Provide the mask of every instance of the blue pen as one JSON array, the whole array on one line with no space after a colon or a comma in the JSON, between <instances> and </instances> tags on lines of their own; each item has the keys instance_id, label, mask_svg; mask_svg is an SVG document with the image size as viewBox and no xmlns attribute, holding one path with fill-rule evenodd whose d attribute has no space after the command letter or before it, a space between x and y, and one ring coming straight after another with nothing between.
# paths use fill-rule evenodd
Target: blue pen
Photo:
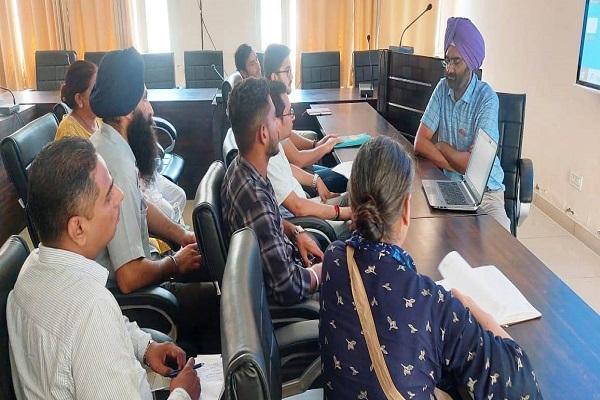
<instances>
[{"instance_id":1,"label":"blue pen","mask_svg":"<svg viewBox=\"0 0 600 400\"><path fill-rule=\"evenodd\" d=\"M176 377L179 373L181 370L182 369L177 369L175 370L174 370L167 375L167 377L172 378ZM197 369L203 366L205 364L203 363L198 363L193 366L193 369Z\"/></svg>"}]
</instances>

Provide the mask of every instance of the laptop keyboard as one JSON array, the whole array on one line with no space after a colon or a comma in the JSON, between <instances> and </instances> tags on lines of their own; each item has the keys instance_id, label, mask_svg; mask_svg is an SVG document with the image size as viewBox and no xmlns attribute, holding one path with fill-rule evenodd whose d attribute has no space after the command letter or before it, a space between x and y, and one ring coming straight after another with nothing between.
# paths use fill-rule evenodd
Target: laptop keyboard
<instances>
[{"instance_id":1,"label":"laptop keyboard","mask_svg":"<svg viewBox=\"0 0 600 400\"><path fill-rule=\"evenodd\" d=\"M448 205L468 205L467 201L457 182L447 181L437 181L438 185L441 192L445 200Z\"/></svg>"}]
</instances>

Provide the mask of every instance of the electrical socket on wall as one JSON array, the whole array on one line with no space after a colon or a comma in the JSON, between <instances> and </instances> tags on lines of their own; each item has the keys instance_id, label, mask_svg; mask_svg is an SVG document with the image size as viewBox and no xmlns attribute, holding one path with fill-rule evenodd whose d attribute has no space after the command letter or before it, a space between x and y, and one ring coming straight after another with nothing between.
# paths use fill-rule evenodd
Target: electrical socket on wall
<instances>
[{"instance_id":1,"label":"electrical socket on wall","mask_svg":"<svg viewBox=\"0 0 600 400\"><path fill-rule=\"evenodd\" d=\"M573 187L579 191L582 191L583 180L583 176L571 171L570 173L569 171L569 184Z\"/></svg>"}]
</instances>

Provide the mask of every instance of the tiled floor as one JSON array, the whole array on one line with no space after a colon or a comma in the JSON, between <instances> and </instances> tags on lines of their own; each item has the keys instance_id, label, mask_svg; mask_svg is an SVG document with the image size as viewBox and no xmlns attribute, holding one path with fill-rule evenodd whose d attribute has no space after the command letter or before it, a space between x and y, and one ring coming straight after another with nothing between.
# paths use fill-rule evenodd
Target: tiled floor
<instances>
[{"instance_id":1,"label":"tiled floor","mask_svg":"<svg viewBox=\"0 0 600 400\"><path fill-rule=\"evenodd\" d=\"M552 220L538 208L532 206L530 214L518 231L518 239L545 264L598 313L600 313L600 256L594 252Z\"/></svg>"}]
</instances>

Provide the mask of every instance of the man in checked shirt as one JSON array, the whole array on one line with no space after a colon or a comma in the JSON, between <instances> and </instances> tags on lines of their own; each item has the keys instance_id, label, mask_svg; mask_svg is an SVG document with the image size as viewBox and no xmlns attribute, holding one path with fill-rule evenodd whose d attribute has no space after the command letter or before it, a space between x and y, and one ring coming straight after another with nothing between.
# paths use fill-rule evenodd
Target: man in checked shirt
<instances>
[{"instance_id":1,"label":"man in checked shirt","mask_svg":"<svg viewBox=\"0 0 600 400\"><path fill-rule=\"evenodd\" d=\"M279 120L275 114L275 108L269 95L269 83L264 79L249 78L234 87L229 98L228 110L233 132L239 149L239 155L228 168L221 190L221 196L223 207L223 220L227 237L237 230L247 226L253 229L259 242L263 264L265 281L270 299L282 305L291 305L301 302L317 290L321 279L321 263L310 266L309 254L322 261L323 254L319 247L303 229L285 220L281 217L273 189L267 175L267 166L270 158L279 152Z\"/></svg>"}]
</instances>

